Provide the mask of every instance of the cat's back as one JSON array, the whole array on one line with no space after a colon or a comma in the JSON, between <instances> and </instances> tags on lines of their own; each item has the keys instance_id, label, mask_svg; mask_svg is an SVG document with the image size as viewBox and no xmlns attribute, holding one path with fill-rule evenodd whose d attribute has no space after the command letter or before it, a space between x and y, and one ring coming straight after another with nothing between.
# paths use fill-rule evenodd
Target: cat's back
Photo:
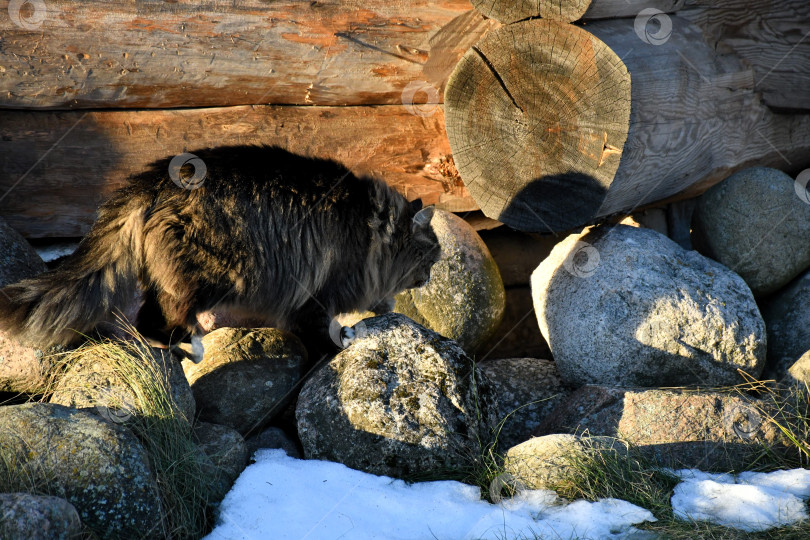
<instances>
[{"instance_id":1,"label":"cat's back","mask_svg":"<svg viewBox=\"0 0 810 540\"><path fill-rule=\"evenodd\" d=\"M344 166L334 161L298 155L274 146L250 145L239 145L198 149L180 156L167 157L152 163L146 171L133 177L130 183L133 189L161 193L169 193L176 198L178 189L184 189L191 195L213 198L237 198L249 203L269 199L291 202L295 200L305 204L325 199L334 201L360 194L368 194L374 182L369 179L356 177Z\"/></svg>"}]
</instances>

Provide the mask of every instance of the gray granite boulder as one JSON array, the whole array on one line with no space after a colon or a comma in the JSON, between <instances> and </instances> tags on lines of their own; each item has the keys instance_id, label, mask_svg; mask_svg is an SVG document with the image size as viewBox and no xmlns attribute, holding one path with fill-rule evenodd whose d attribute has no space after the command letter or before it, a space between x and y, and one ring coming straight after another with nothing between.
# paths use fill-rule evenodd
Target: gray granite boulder
<instances>
[{"instance_id":1,"label":"gray granite boulder","mask_svg":"<svg viewBox=\"0 0 810 540\"><path fill-rule=\"evenodd\" d=\"M690 385L719 386L744 382L738 369L758 378L764 366L766 350L765 326L750 290L742 279L722 265L693 251L686 251L669 239L652 230L619 225L597 228L582 235L571 235L555 247L550 256L539 265L532 277L532 289L536 314L541 331L548 343L563 380L572 385L595 384L656 387Z\"/></svg>"},{"instance_id":2,"label":"gray granite boulder","mask_svg":"<svg viewBox=\"0 0 810 540\"><path fill-rule=\"evenodd\" d=\"M45 393L53 382L54 368L61 363L60 353L65 352L65 348L60 346L43 349L28 344L24 344L8 336L4 331L0 330L0 391L5 392L35 394Z\"/></svg>"},{"instance_id":3,"label":"gray granite boulder","mask_svg":"<svg viewBox=\"0 0 810 540\"><path fill-rule=\"evenodd\" d=\"M785 382L810 386L810 350L809 350L804 354L790 366L785 377L781 379Z\"/></svg>"},{"instance_id":4,"label":"gray granite boulder","mask_svg":"<svg viewBox=\"0 0 810 540\"><path fill-rule=\"evenodd\" d=\"M224 491L222 495L227 492L247 465L249 456L248 448L243 437L237 431L230 427L204 422L197 422L194 426L194 433L200 448L209 457L216 468Z\"/></svg>"},{"instance_id":5,"label":"gray granite boulder","mask_svg":"<svg viewBox=\"0 0 810 540\"><path fill-rule=\"evenodd\" d=\"M487 247L472 227L459 217L449 212L436 210L430 223L441 246L441 255L439 260L432 268L429 282L423 287L407 290L397 295L394 311L404 314L425 327L433 330L445 337L456 340L465 351L472 354L495 333L503 317L505 302L504 286L498 268Z\"/></svg>"},{"instance_id":6,"label":"gray granite boulder","mask_svg":"<svg viewBox=\"0 0 810 540\"><path fill-rule=\"evenodd\" d=\"M479 456L497 421L497 410L487 381L466 354L456 343L420 326L401 314L392 313L364 320L364 329L355 341L309 379L300 393L296 414L299 434L306 458L336 461L356 469L390 476L439 475L467 467Z\"/></svg>"},{"instance_id":7,"label":"gray granite boulder","mask_svg":"<svg viewBox=\"0 0 810 540\"><path fill-rule=\"evenodd\" d=\"M779 289L810 266L810 205L797 195L794 179L779 170L762 167L756 167L738 171L700 196L693 217L693 241L696 248L742 276L757 297L766 295Z\"/></svg>"},{"instance_id":8,"label":"gray granite boulder","mask_svg":"<svg viewBox=\"0 0 810 540\"><path fill-rule=\"evenodd\" d=\"M786 454L790 445L777 426L768 419L775 411L768 402L757 400L736 394L710 391L646 389L631 390L612 387L586 386L576 391L557 407L535 431L536 436L559 433L578 434L586 431L589 435L619 438L634 447L645 457L665 466L676 468L699 468L703 470L723 470L747 468L754 465L766 446L772 452Z\"/></svg>"},{"instance_id":9,"label":"gray granite boulder","mask_svg":"<svg viewBox=\"0 0 810 540\"><path fill-rule=\"evenodd\" d=\"M140 537L158 534L161 521L161 501L146 451L134 435L123 426L103 420L93 414L53 404L32 403L21 405L0 407L0 452L10 459L16 469L13 474L22 475L26 480L45 486L49 493L66 499L76 508L83 524L103 538Z\"/></svg>"},{"instance_id":10,"label":"gray granite boulder","mask_svg":"<svg viewBox=\"0 0 810 540\"><path fill-rule=\"evenodd\" d=\"M788 369L804 354L810 350L810 270L765 301L762 311L766 324L768 335L767 365L764 377L780 380L785 377Z\"/></svg>"},{"instance_id":11,"label":"gray granite boulder","mask_svg":"<svg viewBox=\"0 0 810 540\"><path fill-rule=\"evenodd\" d=\"M571 391L562 381L553 361L533 358L511 358L492 360L479 363L478 367L487 379L492 389L498 411L499 421L503 423L498 434L498 447L504 450L512 447L528 439L539 424Z\"/></svg>"},{"instance_id":12,"label":"gray granite boulder","mask_svg":"<svg viewBox=\"0 0 810 540\"><path fill-rule=\"evenodd\" d=\"M177 411L190 421L195 417L195 400L178 359L165 349L154 348L133 342L105 343L86 345L68 355L69 368L57 381L52 390L50 402L79 409L88 409L110 421L119 422L129 421L140 409L139 398L136 393L141 391L139 386L152 384L145 380L134 384L126 380L130 375L123 373L117 365L117 354L132 355L132 361L141 364L137 370L143 377L151 377L166 390L177 407Z\"/></svg>"},{"instance_id":13,"label":"gray granite boulder","mask_svg":"<svg viewBox=\"0 0 810 540\"><path fill-rule=\"evenodd\" d=\"M79 538L82 532L80 519L77 510L66 500L59 497L35 495L24 493L1 493L0 498L0 538L9 539L45 540L68 540Z\"/></svg>"},{"instance_id":14,"label":"gray granite boulder","mask_svg":"<svg viewBox=\"0 0 810 540\"><path fill-rule=\"evenodd\" d=\"M587 462L598 452L613 452L626 455L626 447L615 439L608 437L589 437L585 438L571 434L552 434L539 437L533 437L509 449L504 459L504 471L529 489L554 489L571 482L578 473L577 466Z\"/></svg>"},{"instance_id":15,"label":"gray granite boulder","mask_svg":"<svg viewBox=\"0 0 810 540\"><path fill-rule=\"evenodd\" d=\"M198 365L185 359L182 364L194 395L200 420L232 427L243 435L252 429L267 423L295 398L294 389L305 372L307 352L300 340L290 333L270 328L220 328L206 335L202 340L205 351L203 359Z\"/></svg>"},{"instance_id":16,"label":"gray granite boulder","mask_svg":"<svg viewBox=\"0 0 810 540\"><path fill-rule=\"evenodd\" d=\"M23 344L8 336L0 329L0 392L42 393L51 382L50 374L56 362L54 355L65 349L59 348L44 350L32 344ZM46 265L27 241L0 217L0 288L37 275L47 270Z\"/></svg>"},{"instance_id":17,"label":"gray granite boulder","mask_svg":"<svg viewBox=\"0 0 810 540\"><path fill-rule=\"evenodd\" d=\"M0 218L0 287L12 284L24 279L29 278L46 271L47 267L31 245L15 230L8 225L4 219Z\"/></svg>"}]
</instances>

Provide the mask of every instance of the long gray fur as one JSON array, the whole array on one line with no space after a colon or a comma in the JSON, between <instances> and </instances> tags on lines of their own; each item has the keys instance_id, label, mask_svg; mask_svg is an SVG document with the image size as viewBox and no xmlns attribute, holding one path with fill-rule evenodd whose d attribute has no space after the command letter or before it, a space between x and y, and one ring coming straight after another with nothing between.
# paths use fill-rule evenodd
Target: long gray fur
<instances>
[{"instance_id":1,"label":"long gray fur","mask_svg":"<svg viewBox=\"0 0 810 540\"><path fill-rule=\"evenodd\" d=\"M98 219L73 255L57 269L0 289L0 328L22 340L42 346L69 344L105 321L111 321L115 310L126 310L140 288L146 300L138 322L168 333L180 329L191 334L197 330L196 314L216 307L264 321L266 325L292 330L345 311L363 310L382 303L399 291L424 283L441 250L429 224L431 208L418 213L402 196L380 181L356 176L334 161L302 157L272 146L232 146L194 151L207 169L201 187L186 190L169 178L170 157L156 162L117 192L100 208Z\"/></svg>"}]
</instances>

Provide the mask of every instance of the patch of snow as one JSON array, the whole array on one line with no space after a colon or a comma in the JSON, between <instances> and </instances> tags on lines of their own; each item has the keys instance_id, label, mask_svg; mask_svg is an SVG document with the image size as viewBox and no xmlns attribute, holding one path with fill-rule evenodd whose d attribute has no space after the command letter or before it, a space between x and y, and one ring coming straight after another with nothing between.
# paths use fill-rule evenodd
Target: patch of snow
<instances>
[{"instance_id":1,"label":"patch of snow","mask_svg":"<svg viewBox=\"0 0 810 540\"><path fill-rule=\"evenodd\" d=\"M72 254L78 246L78 242L58 242L50 245L35 247L35 250L43 261L47 263L64 256Z\"/></svg>"},{"instance_id":2,"label":"patch of snow","mask_svg":"<svg viewBox=\"0 0 810 540\"><path fill-rule=\"evenodd\" d=\"M795 469L791 470L781 470L768 473L750 472L743 472L738 475L738 482L744 484L749 484L784 491L804 499L810 498L810 470L804 469Z\"/></svg>"},{"instance_id":3,"label":"patch of snow","mask_svg":"<svg viewBox=\"0 0 810 540\"><path fill-rule=\"evenodd\" d=\"M768 473L742 472L736 479L731 474L711 474L693 470L682 470L675 473L683 481L675 487L671 502L676 518L705 521L750 532L761 531L774 527L789 525L808 518L805 501L810 495L810 472L802 468Z\"/></svg>"},{"instance_id":4,"label":"patch of snow","mask_svg":"<svg viewBox=\"0 0 810 540\"><path fill-rule=\"evenodd\" d=\"M514 498L494 504L481 500L479 488L452 481L425 482L409 485L402 481L357 471L337 463L289 458L282 450L261 450L256 453L255 463L246 468L220 506L216 528L205 539L212 540L258 539L262 538L308 540L428 539L432 538L465 540L549 537L557 539L575 538L612 539L628 538L641 532L632 525L646 521L656 521L651 512L621 500L606 499L595 502L577 501L569 504L558 499L553 490L524 491Z\"/></svg>"}]
</instances>

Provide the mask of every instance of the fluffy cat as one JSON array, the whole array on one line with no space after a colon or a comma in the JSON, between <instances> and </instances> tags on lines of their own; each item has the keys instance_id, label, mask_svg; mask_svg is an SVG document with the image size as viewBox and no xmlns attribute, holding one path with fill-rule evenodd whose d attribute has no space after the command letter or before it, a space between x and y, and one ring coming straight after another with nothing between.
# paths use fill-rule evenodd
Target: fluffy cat
<instances>
[{"instance_id":1,"label":"fluffy cat","mask_svg":"<svg viewBox=\"0 0 810 540\"><path fill-rule=\"evenodd\" d=\"M43 346L70 343L111 318L116 310L126 311L140 290L145 301L138 316L139 330L200 336L197 314L215 308L285 329L324 324L340 312L380 308L397 292L425 283L441 249L429 224L433 208L417 209L383 182L357 176L336 162L299 156L274 146L229 146L194 151L194 177L169 158L159 160L117 192L99 209L98 219L73 254L56 269L0 289L0 328L21 340Z\"/></svg>"}]
</instances>

